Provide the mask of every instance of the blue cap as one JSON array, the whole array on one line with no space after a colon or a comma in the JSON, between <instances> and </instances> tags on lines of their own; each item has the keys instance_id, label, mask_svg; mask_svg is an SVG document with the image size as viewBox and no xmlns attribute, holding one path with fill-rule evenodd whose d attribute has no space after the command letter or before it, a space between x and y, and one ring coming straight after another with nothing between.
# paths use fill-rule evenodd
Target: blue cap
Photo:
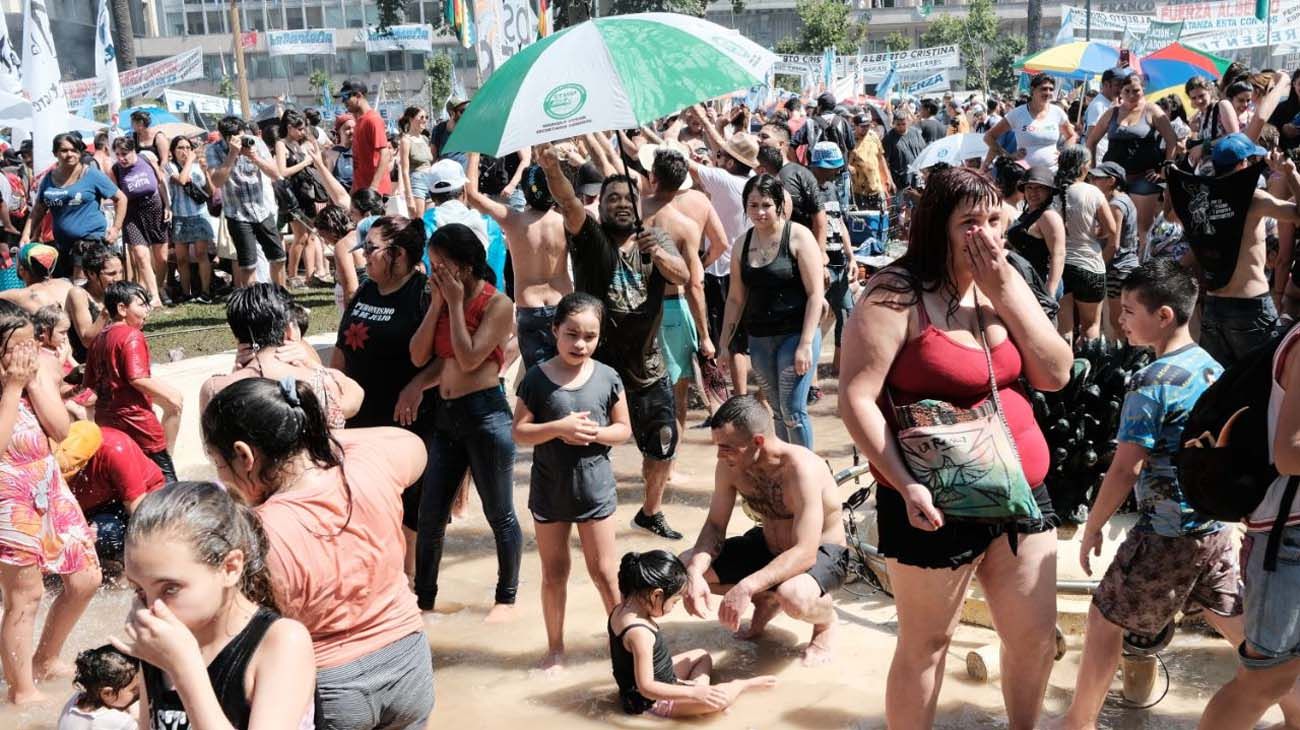
<instances>
[{"instance_id":1,"label":"blue cap","mask_svg":"<svg viewBox=\"0 0 1300 730\"><path fill-rule=\"evenodd\" d=\"M826 141L820 141L813 147L811 158L811 166L826 169L833 169L841 167L845 164L841 150L836 142Z\"/></svg>"},{"instance_id":2,"label":"blue cap","mask_svg":"<svg viewBox=\"0 0 1300 730\"><path fill-rule=\"evenodd\" d=\"M1267 150L1255 143L1243 133L1238 132L1227 135L1218 140L1213 146L1212 161L1217 171L1223 171L1235 166L1241 162L1255 156L1262 156L1267 154Z\"/></svg>"}]
</instances>

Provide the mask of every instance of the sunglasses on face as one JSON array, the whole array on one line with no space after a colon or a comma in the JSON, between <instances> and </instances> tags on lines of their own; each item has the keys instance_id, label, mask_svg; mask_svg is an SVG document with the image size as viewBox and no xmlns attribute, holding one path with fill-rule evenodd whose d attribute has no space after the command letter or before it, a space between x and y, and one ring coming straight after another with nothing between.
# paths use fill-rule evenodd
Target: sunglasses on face
<instances>
[{"instance_id":1,"label":"sunglasses on face","mask_svg":"<svg viewBox=\"0 0 1300 730\"><path fill-rule=\"evenodd\" d=\"M367 242L363 244L363 253L368 256L388 248L388 246L377 245Z\"/></svg>"}]
</instances>

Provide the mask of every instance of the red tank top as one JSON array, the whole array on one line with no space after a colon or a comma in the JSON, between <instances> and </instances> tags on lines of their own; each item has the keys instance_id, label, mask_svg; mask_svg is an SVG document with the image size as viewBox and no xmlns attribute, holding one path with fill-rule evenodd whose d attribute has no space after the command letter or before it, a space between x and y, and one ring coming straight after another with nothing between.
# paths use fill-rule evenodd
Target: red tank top
<instances>
[{"instance_id":1,"label":"red tank top","mask_svg":"<svg viewBox=\"0 0 1300 730\"><path fill-rule=\"evenodd\" d=\"M964 408L974 408L991 396L987 362L982 347L959 344L945 331L932 325L924 305L918 304L920 334L906 343L898 354L886 378L886 385L895 405L902 406L928 398L947 401ZM1031 405L1020 381L1023 363L1016 344L1009 338L991 349L994 373L1005 418L1015 441L1028 484L1035 487L1043 483L1050 467L1050 454L1044 437L1034 417ZM882 393L878 403L891 427L896 429L894 415L887 396ZM877 472L877 480L885 482Z\"/></svg>"},{"instance_id":2,"label":"red tank top","mask_svg":"<svg viewBox=\"0 0 1300 730\"><path fill-rule=\"evenodd\" d=\"M479 294L464 304L465 323L470 334L473 335L479 327L488 304L498 290L492 285L485 282ZM452 344L449 312L445 308L441 313L435 327L434 338L434 352L437 357L445 359L454 359L455 355ZM496 362L499 369L504 365L504 354L501 346L496 346L487 357Z\"/></svg>"}]
</instances>

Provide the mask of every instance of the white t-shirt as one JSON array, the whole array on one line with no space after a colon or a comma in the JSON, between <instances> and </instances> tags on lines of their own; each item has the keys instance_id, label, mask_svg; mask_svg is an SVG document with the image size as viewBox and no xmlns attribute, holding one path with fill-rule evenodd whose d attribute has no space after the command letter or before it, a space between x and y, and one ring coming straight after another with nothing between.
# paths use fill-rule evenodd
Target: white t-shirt
<instances>
[{"instance_id":1,"label":"white t-shirt","mask_svg":"<svg viewBox=\"0 0 1300 730\"><path fill-rule=\"evenodd\" d=\"M1269 454L1270 460L1275 460L1274 447L1277 427L1281 412L1282 402L1285 396L1285 390L1279 380L1285 358L1300 338L1300 326L1292 329L1277 347L1273 361L1273 373L1268 410L1268 424ZM1264 498L1251 514L1247 516L1245 523L1248 531L1268 531L1273 527L1281 507L1282 496L1290 477L1286 475L1279 475L1270 486ZM1287 527L1300 524L1300 497L1297 497L1290 507L1286 522Z\"/></svg>"},{"instance_id":2,"label":"white t-shirt","mask_svg":"<svg viewBox=\"0 0 1300 730\"><path fill-rule=\"evenodd\" d=\"M1095 273L1105 273L1105 263L1102 255L1103 243L1096 235L1098 210L1107 205L1107 201L1100 189L1086 182L1075 182L1067 188L1065 217L1066 240L1065 263Z\"/></svg>"},{"instance_id":3,"label":"white t-shirt","mask_svg":"<svg viewBox=\"0 0 1300 730\"><path fill-rule=\"evenodd\" d=\"M1006 115L1006 120L1016 137L1017 150L1026 152L1025 163L1030 166L1045 165L1055 171L1057 166L1058 152L1057 146L1062 135L1062 129L1070 124L1067 113L1058 106L1050 105L1043 119L1035 119L1027 106L1018 106Z\"/></svg>"},{"instance_id":4,"label":"white t-shirt","mask_svg":"<svg viewBox=\"0 0 1300 730\"><path fill-rule=\"evenodd\" d=\"M727 241L727 250L712 264L704 270L707 274L718 277L730 274L731 247L736 239L748 229L749 225L742 200L743 189L748 178L734 175L719 167L699 166L697 173L701 190L709 196L714 209L720 219Z\"/></svg>"},{"instance_id":5,"label":"white t-shirt","mask_svg":"<svg viewBox=\"0 0 1300 730\"><path fill-rule=\"evenodd\" d=\"M1114 102L1099 92L1084 112L1084 138L1095 127L1102 117L1112 106ZM1096 160L1102 160L1108 149L1108 137L1104 134L1099 141L1096 148Z\"/></svg>"},{"instance_id":6,"label":"white t-shirt","mask_svg":"<svg viewBox=\"0 0 1300 730\"><path fill-rule=\"evenodd\" d=\"M137 730L138 723L136 718L123 711L105 707L88 712L77 708L76 703L82 693L74 694L64 707L58 721L57 730Z\"/></svg>"}]
</instances>

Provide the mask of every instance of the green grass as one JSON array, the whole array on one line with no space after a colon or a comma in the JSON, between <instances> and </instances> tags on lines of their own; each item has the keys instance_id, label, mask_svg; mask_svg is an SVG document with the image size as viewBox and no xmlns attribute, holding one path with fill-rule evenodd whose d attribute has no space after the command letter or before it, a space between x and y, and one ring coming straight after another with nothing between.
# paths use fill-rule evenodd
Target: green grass
<instances>
[{"instance_id":1,"label":"green grass","mask_svg":"<svg viewBox=\"0 0 1300 730\"><path fill-rule=\"evenodd\" d=\"M215 354L235 349L237 344L226 322L224 302L205 305L189 303L175 307L153 310L145 326L145 331L153 362L166 362L170 360L169 352L178 348L183 351L182 358L187 358ZM340 314L334 302L333 289L312 288L295 292L295 300L311 310L308 335L330 332L336 329Z\"/></svg>"}]
</instances>

